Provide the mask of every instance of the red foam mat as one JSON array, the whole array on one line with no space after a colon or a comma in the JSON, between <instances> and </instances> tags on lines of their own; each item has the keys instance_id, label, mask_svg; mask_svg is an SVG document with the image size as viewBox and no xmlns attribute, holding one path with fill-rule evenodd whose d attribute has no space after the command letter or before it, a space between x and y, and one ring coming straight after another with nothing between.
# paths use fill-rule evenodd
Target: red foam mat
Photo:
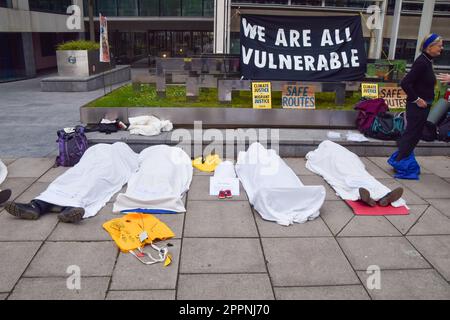
<instances>
[{"instance_id":1,"label":"red foam mat","mask_svg":"<svg viewBox=\"0 0 450 320\"><path fill-rule=\"evenodd\" d=\"M388 206L386 207L382 207L378 205L374 207L371 207L360 201L352 201L346 200L345 202L354 210L355 215L368 216L374 216L397 215L409 215L409 210L405 206L399 207Z\"/></svg>"}]
</instances>

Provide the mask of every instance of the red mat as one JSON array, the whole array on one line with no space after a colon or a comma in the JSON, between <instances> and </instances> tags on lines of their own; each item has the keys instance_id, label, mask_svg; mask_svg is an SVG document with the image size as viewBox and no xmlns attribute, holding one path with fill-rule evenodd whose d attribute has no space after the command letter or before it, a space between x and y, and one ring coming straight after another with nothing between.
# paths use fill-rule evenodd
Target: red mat
<instances>
[{"instance_id":1,"label":"red mat","mask_svg":"<svg viewBox=\"0 0 450 320\"><path fill-rule=\"evenodd\" d=\"M374 207L371 207L360 201L350 201L346 200L345 202L354 210L355 215L368 216L374 216L397 215L409 215L409 210L405 206L399 207L388 206L386 207L382 207L378 205Z\"/></svg>"}]
</instances>

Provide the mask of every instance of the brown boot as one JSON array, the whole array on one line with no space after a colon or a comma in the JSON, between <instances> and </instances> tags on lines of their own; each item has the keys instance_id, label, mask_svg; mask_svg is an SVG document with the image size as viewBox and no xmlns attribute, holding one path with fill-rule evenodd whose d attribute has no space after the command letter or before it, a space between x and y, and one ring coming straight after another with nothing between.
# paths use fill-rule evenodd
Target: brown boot
<instances>
[{"instance_id":1,"label":"brown boot","mask_svg":"<svg viewBox=\"0 0 450 320\"><path fill-rule=\"evenodd\" d=\"M368 190L364 188L360 188L359 191L361 201L362 201L368 205L372 207L375 207L376 205L376 201L371 198L370 193Z\"/></svg>"},{"instance_id":2,"label":"brown boot","mask_svg":"<svg viewBox=\"0 0 450 320\"><path fill-rule=\"evenodd\" d=\"M402 197L404 191L403 188L397 188L389 193L379 200L379 205L383 207L389 206L392 202L394 202L398 200Z\"/></svg>"}]
</instances>

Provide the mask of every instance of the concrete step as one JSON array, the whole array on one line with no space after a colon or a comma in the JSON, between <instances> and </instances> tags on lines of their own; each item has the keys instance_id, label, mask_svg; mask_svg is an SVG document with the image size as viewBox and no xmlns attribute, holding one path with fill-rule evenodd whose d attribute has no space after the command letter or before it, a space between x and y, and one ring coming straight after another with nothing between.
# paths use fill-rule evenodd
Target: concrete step
<instances>
[{"instance_id":1,"label":"concrete step","mask_svg":"<svg viewBox=\"0 0 450 320\"><path fill-rule=\"evenodd\" d=\"M214 152L220 155L224 158L235 159L239 151L245 151L252 142L259 141L266 147L276 149L281 157L303 157L310 151L315 150L322 141L331 140L345 147L359 156L389 156L397 150L396 142L371 139L366 142L354 142L346 140L346 134L356 130L331 130L341 134L341 139L331 139L326 136L330 130L318 129L289 129L248 128L244 129L178 129L155 136L149 137L131 135L126 131L122 131L108 135L96 132L87 134L89 144L125 142L137 153L150 146L164 144L181 147L192 157L196 157ZM421 141L415 151L416 156L450 156L450 147L448 143L438 141L432 142L425 142Z\"/></svg>"}]
</instances>

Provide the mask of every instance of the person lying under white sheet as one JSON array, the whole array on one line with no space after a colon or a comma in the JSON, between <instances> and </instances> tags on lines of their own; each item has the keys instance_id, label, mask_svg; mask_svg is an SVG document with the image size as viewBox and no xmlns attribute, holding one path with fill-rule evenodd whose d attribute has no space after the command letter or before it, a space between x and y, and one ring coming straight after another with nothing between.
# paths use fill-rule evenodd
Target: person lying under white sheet
<instances>
[{"instance_id":1,"label":"person lying under white sheet","mask_svg":"<svg viewBox=\"0 0 450 320\"><path fill-rule=\"evenodd\" d=\"M326 193L324 186L304 186L300 179L284 161L278 156L274 150L268 150L258 143L253 143L249 148L247 152L240 152L236 166L236 172L246 191L250 202L261 216L264 220L274 221L283 226L287 226L297 223L303 223L316 218L320 215L320 209L325 201Z\"/></svg>"},{"instance_id":2,"label":"person lying under white sheet","mask_svg":"<svg viewBox=\"0 0 450 320\"><path fill-rule=\"evenodd\" d=\"M74 223L96 215L106 204L126 183L130 181L127 193L119 196L120 200L115 206L121 210L143 208L154 208L170 210L181 210L180 201L174 200L167 206L167 199L174 199L173 191L188 189L192 176L192 166L190 175L186 170L179 174L185 179L177 184L173 190L168 188L178 173L177 168L181 165L180 152L191 161L186 154L179 148L163 146L157 146L148 148L139 155L132 151L128 145L119 142L112 145L100 144L93 146L86 151L79 163L58 178L39 196L27 204L8 202L4 208L11 214L22 219L33 220L39 219L41 215L51 212L59 213L58 217L61 222ZM174 172L164 171L169 165L169 158L175 163ZM158 207L159 203L163 208ZM166 163L162 164L163 159Z\"/></svg>"},{"instance_id":3,"label":"person lying under white sheet","mask_svg":"<svg viewBox=\"0 0 450 320\"><path fill-rule=\"evenodd\" d=\"M390 204L395 207L405 206L406 202L401 197L404 189L399 188L391 192L391 190L382 184L366 171L364 164L357 155L353 153L344 147L331 141L326 140L321 143L316 150L309 152L306 156L306 168L315 173L321 176L331 185L338 195L344 200L356 201L361 200L371 206L375 206L377 200L383 207Z\"/></svg>"}]
</instances>

